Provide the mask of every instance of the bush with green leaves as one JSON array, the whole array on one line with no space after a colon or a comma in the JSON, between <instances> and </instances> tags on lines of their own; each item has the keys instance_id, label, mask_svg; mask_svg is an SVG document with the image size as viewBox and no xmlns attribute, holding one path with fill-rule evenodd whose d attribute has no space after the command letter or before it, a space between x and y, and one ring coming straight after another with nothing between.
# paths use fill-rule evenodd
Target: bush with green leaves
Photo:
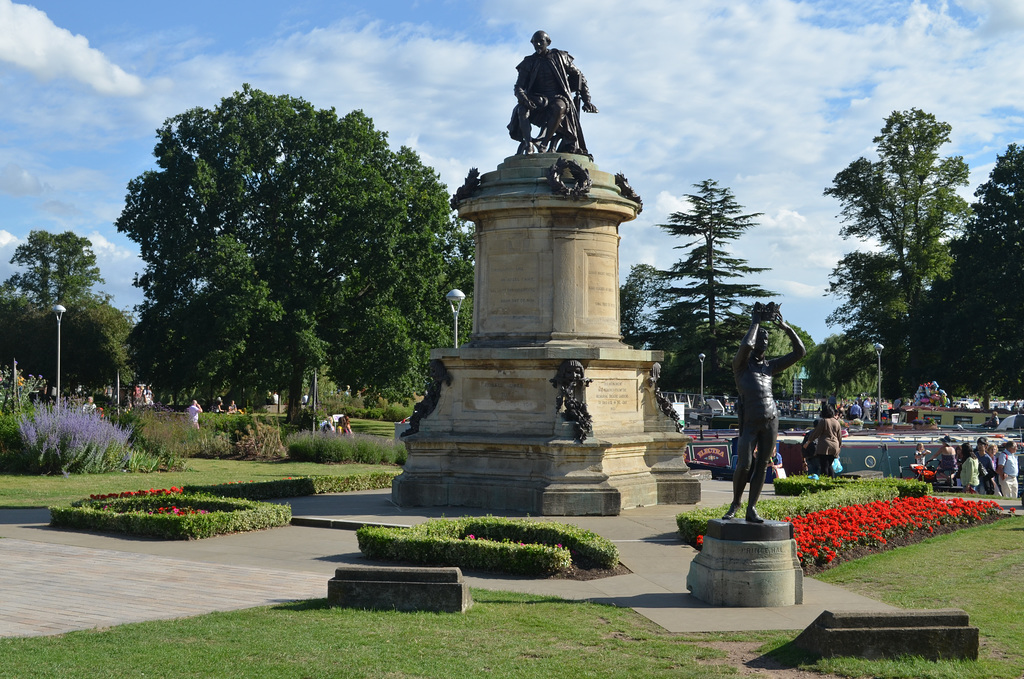
<instances>
[{"instance_id":1,"label":"bush with green leaves","mask_svg":"<svg viewBox=\"0 0 1024 679\"><path fill-rule=\"evenodd\" d=\"M40 405L29 414L21 416L19 427L22 445L13 462L18 468L28 473L54 474L103 473L122 469L131 461L130 436L129 431L102 418L98 412L89 412L69 407L64 401L52 406Z\"/></svg>"},{"instance_id":2,"label":"bush with green leaves","mask_svg":"<svg viewBox=\"0 0 1024 679\"><path fill-rule=\"evenodd\" d=\"M184 492L209 494L226 497L235 497L256 500L290 497L298 497L316 494L333 493L390 488L392 480L399 474L399 469L342 476L314 476L255 482L243 482L213 485L185 485Z\"/></svg>"},{"instance_id":3,"label":"bush with green leaves","mask_svg":"<svg viewBox=\"0 0 1024 679\"><path fill-rule=\"evenodd\" d=\"M362 434L344 434L332 432L310 431L301 431L288 436L286 443L289 457L294 460L323 463L351 462L369 464L404 464L407 457L407 451L403 443L394 439Z\"/></svg>"},{"instance_id":4,"label":"bush with green leaves","mask_svg":"<svg viewBox=\"0 0 1024 679\"><path fill-rule=\"evenodd\" d=\"M119 498L82 500L67 506L50 507L51 526L64 528L113 532L169 539L200 539L222 534L244 532L288 525L291 519L290 506L193 493L173 494Z\"/></svg>"},{"instance_id":5,"label":"bush with green leaves","mask_svg":"<svg viewBox=\"0 0 1024 679\"><path fill-rule=\"evenodd\" d=\"M14 413L0 413L0 469L4 468L4 462L8 459L7 456L13 456L21 450L21 444L20 423L21 415Z\"/></svg>"},{"instance_id":6,"label":"bush with green leaves","mask_svg":"<svg viewBox=\"0 0 1024 679\"><path fill-rule=\"evenodd\" d=\"M854 483L816 493L797 496L762 500L757 503L757 511L763 518L773 520L783 520L788 517L801 516L818 511L868 503L883 500L891 500L899 497L899 492L894 485L877 483ZM729 508L728 503L717 507L702 508L692 511L678 514L676 518L678 529L683 540L689 544L694 544L698 536L706 534L709 520L721 518ZM745 501L736 515L742 515L747 510Z\"/></svg>"},{"instance_id":7,"label":"bush with green leaves","mask_svg":"<svg viewBox=\"0 0 1024 679\"><path fill-rule=\"evenodd\" d=\"M797 496L805 494L811 494L859 484L890 486L896 489L900 497L923 497L931 492L931 486L926 483L912 479L889 478L871 479L855 479L842 477L811 479L806 476L795 476L782 479L776 479L773 483L776 496Z\"/></svg>"},{"instance_id":8,"label":"bush with green leaves","mask_svg":"<svg viewBox=\"0 0 1024 679\"><path fill-rule=\"evenodd\" d=\"M574 565L581 568L613 568L618 562L618 550L612 542L592 532L573 525L487 516L432 520L409 528L365 526L356 531L360 549L367 558L378 560L405 561L425 565L442 565L523 575L539 575L568 570Z\"/></svg>"}]
</instances>

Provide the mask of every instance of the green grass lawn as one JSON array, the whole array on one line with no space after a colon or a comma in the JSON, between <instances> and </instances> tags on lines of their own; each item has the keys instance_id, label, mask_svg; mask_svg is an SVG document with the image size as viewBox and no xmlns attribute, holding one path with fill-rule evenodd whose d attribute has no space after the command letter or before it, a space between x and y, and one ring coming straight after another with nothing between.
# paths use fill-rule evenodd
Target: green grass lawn
<instances>
[{"instance_id":1,"label":"green grass lawn","mask_svg":"<svg viewBox=\"0 0 1024 679\"><path fill-rule=\"evenodd\" d=\"M682 637L668 634L632 610L514 593L473 590L475 605L465 614L374 612L328 608L324 600L227 613L218 613L183 620L134 624L97 632L79 632L53 637L0 640L0 677L245 677L249 678L338 677L517 677L526 678L577 677L647 677L698 678L735 677L734 669L699 665L696 658L720 655L717 651L700 648Z\"/></svg>"},{"instance_id":2,"label":"green grass lawn","mask_svg":"<svg viewBox=\"0 0 1024 679\"><path fill-rule=\"evenodd\" d=\"M358 433L376 435L390 438L394 438L394 423L374 420L351 419L350 422L354 433Z\"/></svg>"},{"instance_id":3,"label":"green grass lawn","mask_svg":"<svg viewBox=\"0 0 1024 679\"><path fill-rule=\"evenodd\" d=\"M93 495L152 488L157 489L173 486L215 484L233 481L259 481L311 475L342 475L398 468L359 464L342 464L330 465L301 462L255 462L196 458L187 460L188 471L133 474L118 472L91 475L51 476L0 475L0 508L49 506L69 503Z\"/></svg>"}]
</instances>

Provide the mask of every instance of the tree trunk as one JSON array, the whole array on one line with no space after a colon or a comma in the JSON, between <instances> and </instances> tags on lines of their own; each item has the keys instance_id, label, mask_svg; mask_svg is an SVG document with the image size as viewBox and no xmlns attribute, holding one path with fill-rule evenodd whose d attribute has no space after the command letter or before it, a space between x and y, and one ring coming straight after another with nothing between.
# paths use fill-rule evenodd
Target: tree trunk
<instances>
[{"instance_id":1,"label":"tree trunk","mask_svg":"<svg viewBox=\"0 0 1024 679\"><path fill-rule=\"evenodd\" d=\"M302 366L294 366L292 375L289 383L288 396L287 419L289 423L294 424L298 422L301 406L302 383L304 371Z\"/></svg>"}]
</instances>

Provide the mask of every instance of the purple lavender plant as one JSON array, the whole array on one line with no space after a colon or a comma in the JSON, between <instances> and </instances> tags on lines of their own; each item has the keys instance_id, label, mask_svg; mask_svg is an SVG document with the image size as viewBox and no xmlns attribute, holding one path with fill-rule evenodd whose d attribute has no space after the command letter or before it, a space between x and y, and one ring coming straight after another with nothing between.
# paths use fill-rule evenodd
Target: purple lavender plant
<instances>
[{"instance_id":1,"label":"purple lavender plant","mask_svg":"<svg viewBox=\"0 0 1024 679\"><path fill-rule=\"evenodd\" d=\"M30 415L24 416L20 422L20 432L23 444L21 455L25 466L32 472L52 474L89 473L101 473L120 469L129 449L130 430L102 419L98 413L75 409L62 402L54 406L40 406Z\"/></svg>"}]
</instances>

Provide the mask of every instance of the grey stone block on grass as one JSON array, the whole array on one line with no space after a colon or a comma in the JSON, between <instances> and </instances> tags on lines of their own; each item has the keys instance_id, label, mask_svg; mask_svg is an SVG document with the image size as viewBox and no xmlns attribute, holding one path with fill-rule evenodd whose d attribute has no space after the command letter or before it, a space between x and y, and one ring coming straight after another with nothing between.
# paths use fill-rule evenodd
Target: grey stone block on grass
<instances>
[{"instance_id":1,"label":"grey stone block on grass","mask_svg":"<svg viewBox=\"0 0 1024 679\"><path fill-rule=\"evenodd\" d=\"M969 626L968 613L959 609L909 610L878 612L841 612L825 611L797 637L794 643L799 647L826 657L850 656L871 659L889 659L912 655L931 660L950 659L977 660L979 650L979 628Z\"/></svg>"},{"instance_id":2,"label":"grey stone block on grass","mask_svg":"<svg viewBox=\"0 0 1024 679\"><path fill-rule=\"evenodd\" d=\"M378 610L457 612L465 612L472 604L470 592L459 567L385 567L351 565L337 568L335 577L328 581L328 601L331 606Z\"/></svg>"}]
</instances>

